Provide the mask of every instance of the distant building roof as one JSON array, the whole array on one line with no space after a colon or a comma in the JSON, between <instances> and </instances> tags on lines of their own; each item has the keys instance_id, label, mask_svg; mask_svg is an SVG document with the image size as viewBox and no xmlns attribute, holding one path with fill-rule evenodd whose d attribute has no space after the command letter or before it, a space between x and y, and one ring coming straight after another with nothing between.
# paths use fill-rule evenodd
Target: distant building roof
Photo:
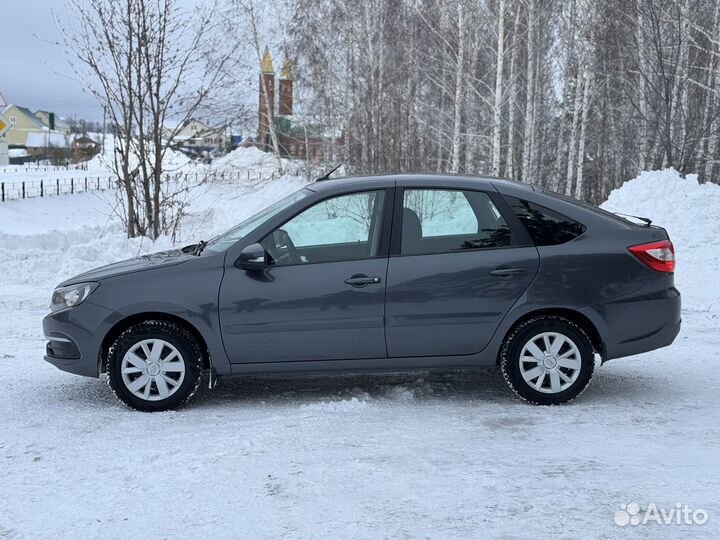
<instances>
[{"instance_id":1,"label":"distant building roof","mask_svg":"<svg viewBox=\"0 0 720 540\"><path fill-rule=\"evenodd\" d=\"M16 105L15 107L21 112L37 127L41 129L45 127L42 121L28 108Z\"/></svg>"},{"instance_id":2,"label":"distant building roof","mask_svg":"<svg viewBox=\"0 0 720 540\"><path fill-rule=\"evenodd\" d=\"M28 133L25 146L29 148L46 148L50 147L63 148L68 148L69 144L69 140L64 133L47 130L43 133L32 132Z\"/></svg>"},{"instance_id":3,"label":"distant building roof","mask_svg":"<svg viewBox=\"0 0 720 540\"><path fill-rule=\"evenodd\" d=\"M41 110L37 110L34 114L40 121L45 127L49 127L49 123L50 115L54 114L54 125L55 129L69 130L70 125L66 118L61 117L49 111Z\"/></svg>"},{"instance_id":4,"label":"distant building roof","mask_svg":"<svg viewBox=\"0 0 720 540\"><path fill-rule=\"evenodd\" d=\"M98 142L86 135L81 135L73 138L73 143L78 144L95 144L95 145L99 144Z\"/></svg>"}]
</instances>

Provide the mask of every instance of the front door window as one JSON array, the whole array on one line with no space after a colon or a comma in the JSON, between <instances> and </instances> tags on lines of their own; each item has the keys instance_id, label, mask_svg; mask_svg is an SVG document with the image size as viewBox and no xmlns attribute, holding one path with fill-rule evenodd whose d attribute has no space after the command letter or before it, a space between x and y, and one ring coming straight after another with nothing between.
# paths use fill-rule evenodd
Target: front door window
<instances>
[{"instance_id":1,"label":"front door window","mask_svg":"<svg viewBox=\"0 0 720 540\"><path fill-rule=\"evenodd\" d=\"M305 210L268 235L261 243L268 253L270 263L277 266L285 265L343 261L372 258L378 256L381 231L381 218L384 200L384 189L343 195L324 200Z\"/></svg>"}]
</instances>

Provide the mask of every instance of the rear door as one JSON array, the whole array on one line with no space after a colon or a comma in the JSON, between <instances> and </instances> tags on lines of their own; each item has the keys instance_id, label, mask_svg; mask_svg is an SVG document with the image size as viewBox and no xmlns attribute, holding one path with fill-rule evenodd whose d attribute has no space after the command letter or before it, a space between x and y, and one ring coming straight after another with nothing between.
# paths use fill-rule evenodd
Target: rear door
<instances>
[{"instance_id":1,"label":"rear door","mask_svg":"<svg viewBox=\"0 0 720 540\"><path fill-rule=\"evenodd\" d=\"M386 341L390 357L467 355L478 352L486 346L504 316L532 282L539 266L538 252L497 192L462 189L438 189L408 185L397 189L394 219L393 241L387 276L386 323Z\"/></svg>"}]
</instances>

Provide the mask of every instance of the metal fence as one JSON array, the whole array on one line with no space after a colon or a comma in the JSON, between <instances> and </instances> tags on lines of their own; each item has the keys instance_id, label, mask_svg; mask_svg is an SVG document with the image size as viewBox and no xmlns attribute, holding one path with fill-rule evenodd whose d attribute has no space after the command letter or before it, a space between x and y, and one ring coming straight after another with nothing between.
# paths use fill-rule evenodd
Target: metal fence
<instances>
[{"instance_id":1,"label":"metal fence","mask_svg":"<svg viewBox=\"0 0 720 540\"><path fill-rule=\"evenodd\" d=\"M76 171L87 171L88 167L87 163L80 163L64 165L43 165L28 163L20 165L11 165L3 167L0 167L0 174L9 172L16 173L28 172L35 173L51 173L61 171L67 171L71 170Z\"/></svg>"},{"instance_id":2,"label":"metal fence","mask_svg":"<svg viewBox=\"0 0 720 540\"><path fill-rule=\"evenodd\" d=\"M89 192L97 192L120 188L120 185L116 177L83 176L85 177L77 177L4 182L0 182L0 202L13 200L64 195ZM266 181L275 179L279 176L275 173L257 173L249 171L236 171L181 173L166 175L166 180L184 181L185 185L198 185L208 182L222 182L235 183L246 182L251 185L259 185ZM304 175L305 171L298 169L292 171L286 170L284 174Z\"/></svg>"},{"instance_id":3,"label":"metal fence","mask_svg":"<svg viewBox=\"0 0 720 540\"><path fill-rule=\"evenodd\" d=\"M45 179L34 181L0 182L0 202L17 199L23 199L39 197L46 197L86 192L103 191L114 188L117 183L116 178L104 177L85 177L81 178L69 178Z\"/></svg>"}]
</instances>

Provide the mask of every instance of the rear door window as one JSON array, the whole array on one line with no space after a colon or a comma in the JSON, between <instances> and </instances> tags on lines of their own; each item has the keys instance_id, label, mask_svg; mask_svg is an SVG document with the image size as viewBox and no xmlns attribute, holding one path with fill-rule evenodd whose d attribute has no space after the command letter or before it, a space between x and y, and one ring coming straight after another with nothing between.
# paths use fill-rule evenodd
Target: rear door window
<instances>
[{"instance_id":1,"label":"rear door window","mask_svg":"<svg viewBox=\"0 0 720 540\"><path fill-rule=\"evenodd\" d=\"M575 239L585 231L585 226L565 216L547 208L525 200L510 196L504 197L537 246L559 245Z\"/></svg>"},{"instance_id":2,"label":"rear door window","mask_svg":"<svg viewBox=\"0 0 720 540\"><path fill-rule=\"evenodd\" d=\"M428 189L404 189L403 205L401 254L406 255L440 253L471 249L485 249L509 246L511 242L510 228L495 205L487 194L483 192L456 190Z\"/></svg>"}]
</instances>

